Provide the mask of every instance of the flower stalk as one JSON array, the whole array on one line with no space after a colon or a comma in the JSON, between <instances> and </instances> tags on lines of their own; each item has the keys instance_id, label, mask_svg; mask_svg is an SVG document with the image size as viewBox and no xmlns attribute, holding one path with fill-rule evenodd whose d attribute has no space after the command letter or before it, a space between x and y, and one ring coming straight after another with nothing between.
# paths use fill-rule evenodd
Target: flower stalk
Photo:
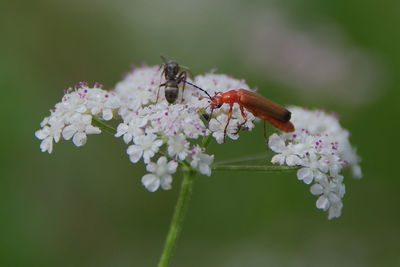
<instances>
[{"instance_id":1,"label":"flower stalk","mask_svg":"<svg viewBox=\"0 0 400 267\"><path fill-rule=\"evenodd\" d=\"M103 121L93 117L92 119L92 123L95 127L96 126L102 130L114 136L117 132L114 128Z\"/></svg>"},{"instance_id":2,"label":"flower stalk","mask_svg":"<svg viewBox=\"0 0 400 267\"><path fill-rule=\"evenodd\" d=\"M212 170L219 171L256 171L268 173L280 173L293 171L297 171L300 167L280 166L275 166L255 165L220 165L216 164L211 167Z\"/></svg>"},{"instance_id":3,"label":"flower stalk","mask_svg":"<svg viewBox=\"0 0 400 267\"><path fill-rule=\"evenodd\" d=\"M185 211L187 208L192 191L194 177L197 173L192 168L188 168L184 172L184 177L182 181L181 189L180 193L170 225L168 233L162 254L157 267L164 267L168 266L175 248L177 240L181 230Z\"/></svg>"}]
</instances>

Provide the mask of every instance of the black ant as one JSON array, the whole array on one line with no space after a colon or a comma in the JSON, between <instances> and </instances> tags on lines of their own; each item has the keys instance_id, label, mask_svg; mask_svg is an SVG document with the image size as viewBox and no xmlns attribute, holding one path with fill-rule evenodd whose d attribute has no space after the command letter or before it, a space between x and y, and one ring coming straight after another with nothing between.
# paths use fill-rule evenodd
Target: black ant
<instances>
[{"instance_id":1,"label":"black ant","mask_svg":"<svg viewBox=\"0 0 400 267\"><path fill-rule=\"evenodd\" d=\"M188 77L188 71L191 74L190 70L184 66L180 66L178 62L173 60L167 60L162 54L161 57L164 62L165 63L160 66L163 67L163 71L161 75L165 77L166 81L165 83L160 84L157 93L157 98L156 103L157 103L159 96L160 87L165 86L165 97L169 104L173 104L178 97L179 91L179 84L183 82L182 89L182 103L183 101L183 93L185 88L185 84ZM181 71L181 68L186 70Z\"/></svg>"}]
</instances>

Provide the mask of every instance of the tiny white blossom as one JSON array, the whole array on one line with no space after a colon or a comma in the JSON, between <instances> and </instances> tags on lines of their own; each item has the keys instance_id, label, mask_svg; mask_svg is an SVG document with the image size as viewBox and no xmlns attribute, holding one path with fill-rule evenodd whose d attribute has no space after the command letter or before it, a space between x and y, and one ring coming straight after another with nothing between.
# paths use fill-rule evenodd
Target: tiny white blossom
<instances>
[{"instance_id":1,"label":"tiny white blossom","mask_svg":"<svg viewBox=\"0 0 400 267\"><path fill-rule=\"evenodd\" d=\"M150 162L146 168L149 173L143 176L141 180L143 184L148 191L153 192L157 191L160 185L162 189L167 190L171 189L172 178L171 174L175 173L178 165L176 161L172 161L168 162L166 157L160 157L157 161L157 163Z\"/></svg>"},{"instance_id":2,"label":"tiny white blossom","mask_svg":"<svg viewBox=\"0 0 400 267\"><path fill-rule=\"evenodd\" d=\"M303 181L307 184L309 184L315 179L319 180L326 176L325 173L327 173L328 169L327 165L322 161L317 159L319 158L313 153L303 159L302 158L298 165L305 166L297 172L297 177L298 179Z\"/></svg>"},{"instance_id":3,"label":"tiny white blossom","mask_svg":"<svg viewBox=\"0 0 400 267\"><path fill-rule=\"evenodd\" d=\"M340 182L343 180L343 176L338 176L338 178L330 180L329 182L327 178L323 179L311 186L310 190L313 195L319 196L319 197L316 203L317 208L326 211L329 209L329 219L340 216L343 205L341 200L345 193L345 186Z\"/></svg>"},{"instance_id":4,"label":"tiny white blossom","mask_svg":"<svg viewBox=\"0 0 400 267\"><path fill-rule=\"evenodd\" d=\"M124 123L120 123L117 128L117 132L114 137L118 137L123 136L123 141L127 144L132 141L133 137L137 136L142 135L144 134L144 130L140 127L144 127L147 123L147 120L136 117L134 117L128 124Z\"/></svg>"},{"instance_id":5,"label":"tiny white blossom","mask_svg":"<svg viewBox=\"0 0 400 267\"><path fill-rule=\"evenodd\" d=\"M183 134L179 134L174 136L170 136L168 140L168 152L169 156L173 157L177 157L181 160L183 160L187 157L189 149L189 142L188 142Z\"/></svg>"},{"instance_id":6,"label":"tiny white blossom","mask_svg":"<svg viewBox=\"0 0 400 267\"><path fill-rule=\"evenodd\" d=\"M209 125L209 129L213 132L213 136L219 144L223 143L224 141L225 132L225 128L228 122L228 116L225 114L221 114L215 119L211 119ZM226 135L230 138L236 141L239 137L239 135L235 133L237 132L238 120L234 119L231 119L227 128Z\"/></svg>"},{"instance_id":7,"label":"tiny white blossom","mask_svg":"<svg viewBox=\"0 0 400 267\"><path fill-rule=\"evenodd\" d=\"M97 134L102 133L100 129L91 125L91 121L92 119L91 115L84 115L77 113L71 117L70 122L71 124L65 127L62 132L62 135L65 140L69 140L73 137L72 141L77 147L81 146L85 144L87 140L87 134Z\"/></svg>"},{"instance_id":8,"label":"tiny white blossom","mask_svg":"<svg viewBox=\"0 0 400 267\"><path fill-rule=\"evenodd\" d=\"M149 163L151 158L158 152L160 147L162 146L163 142L162 140L157 139L157 136L153 134L146 134L148 135L144 135L136 136L134 139L134 145L130 145L127 150L127 154L128 154L131 162L134 163L138 162L142 156L145 164Z\"/></svg>"},{"instance_id":9,"label":"tiny white blossom","mask_svg":"<svg viewBox=\"0 0 400 267\"><path fill-rule=\"evenodd\" d=\"M86 97L87 101L87 105L90 110L92 115L96 115L101 113L101 118L107 121L113 119L113 110L119 108L120 105L119 98L115 96L115 92L108 92L104 90L97 88L91 90L87 90Z\"/></svg>"},{"instance_id":10,"label":"tiny white blossom","mask_svg":"<svg viewBox=\"0 0 400 267\"><path fill-rule=\"evenodd\" d=\"M52 152L53 146L53 140L57 143L60 139L61 134L63 126L65 125L61 122L63 121L58 120L53 117L54 118L47 119L43 126L42 125L43 128L35 132L35 135L38 139L43 140L40 146L41 151L43 152L47 151L49 154ZM48 123L49 125L46 124Z\"/></svg>"},{"instance_id":11,"label":"tiny white blossom","mask_svg":"<svg viewBox=\"0 0 400 267\"><path fill-rule=\"evenodd\" d=\"M191 166L194 168L198 168L200 173L204 175L211 176L211 169L210 165L212 164L214 159L214 155L208 155L203 153L201 148L197 145L192 148L192 155Z\"/></svg>"},{"instance_id":12,"label":"tiny white blossom","mask_svg":"<svg viewBox=\"0 0 400 267\"><path fill-rule=\"evenodd\" d=\"M274 156L271 161L273 164L284 165L285 163L289 166L293 166L297 165L300 161L299 157L296 155L295 151L295 147L293 144L285 145L285 141L283 137L276 135L278 134L273 134L269 139L268 144L272 151L273 151L280 154L274 155Z\"/></svg>"}]
</instances>

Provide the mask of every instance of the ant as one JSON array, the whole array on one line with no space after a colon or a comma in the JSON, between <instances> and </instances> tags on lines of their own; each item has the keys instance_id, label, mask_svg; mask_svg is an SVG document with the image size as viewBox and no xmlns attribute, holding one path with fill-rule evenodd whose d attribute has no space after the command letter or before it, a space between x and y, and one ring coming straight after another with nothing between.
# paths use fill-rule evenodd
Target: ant
<instances>
[{"instance_id":1,"label":"ant","mask_svg":"<svg viewBox=\"0 0 400 267\"><path fill-rule=\"evenodd\" d=\"M160 83L157 93L157 98L156 103L157 103L159 96L160 87L165 87L165 97L169 104L173 104L178 97L179 91L179 84L183 81L182 90L182 103L183 101L183 93L185 88L185 84L188 77L188 71L192 75L190 71L187 67L179 65L178 61L171 60L167 60L162 54L161 57L164 62L161 66L163 69L161 76L165 76L166 82L161 84ZM181 68L186 70L181 71Z\"/></svg>"},{"instance_id":2,"label":"ant","mask_svg":"<svg viewBox=\"0 0 400 267\"><path fill-rule=\"evenodd\" d=\"M232 116L234 102L238 104L243 118L244 122L238 125L237 135L240 131L247 121L247 116L243 109L245 108L255 116L263 120L264 122L264 137L268 145L268 139L266 133L266 121L276 128L285 132L292 132L295 130L294 125L290 122L291 112L280 105L264 97L251 91L243 89L233 90L224 93L220 92L215 93L214 97L212 97L203 89L189 82L184 82L206 93L211 101L211 113L208 117L210 120L214 109L220 108L225 103L229 104L230 108L227 123L224 130L224 143L226 137L227 129Z\"/></svg>"}]
</instances>

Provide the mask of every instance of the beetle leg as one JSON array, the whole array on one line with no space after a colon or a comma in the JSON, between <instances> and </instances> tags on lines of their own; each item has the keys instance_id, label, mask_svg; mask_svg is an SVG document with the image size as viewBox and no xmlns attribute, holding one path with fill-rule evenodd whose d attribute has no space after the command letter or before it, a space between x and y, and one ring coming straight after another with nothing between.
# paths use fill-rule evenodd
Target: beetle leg
<instances>
[{"instance_id":1,"label":"beetle leg","mask_svg":"<svg viewBox=\"0 0 400 267\"><path fill-rule=\"evenodd\" d=\"M182 91L182 98L181 102L183 102L184 98L183 100L183 95L184 91L187 78L188 75L186 71L182 71L179 75L177 79L177 84L181 83L183 80Z\"/></svg>"},{"instance_id":2,"label":"beetle leg","mask_svg":"<svg viewBox=\"0 0 400 267\"><path fill-rule=\"evenodd\" d=\"M231 120L233 108L233 104L232 103L228 103L230 104L230 109L228 117L227 123L224 130L224 138L223 140L225 144L227 130L230 120Z\"/></svg>"},{"instance_id":3,"label":"beetle leg","mask_svg":"<svg viewBox=\"0 0 400 267\"><path fill-rule=\"evenodd\" d=\"M244 120L244 122L238 125L238 128L235 134L238 134L243 126L244 125L245 125L248 119L247 120L247 116L245 112L244 111L243 105L242 107L240 104L240 108L241 114Z\"/></svg>"}]
</instances>

